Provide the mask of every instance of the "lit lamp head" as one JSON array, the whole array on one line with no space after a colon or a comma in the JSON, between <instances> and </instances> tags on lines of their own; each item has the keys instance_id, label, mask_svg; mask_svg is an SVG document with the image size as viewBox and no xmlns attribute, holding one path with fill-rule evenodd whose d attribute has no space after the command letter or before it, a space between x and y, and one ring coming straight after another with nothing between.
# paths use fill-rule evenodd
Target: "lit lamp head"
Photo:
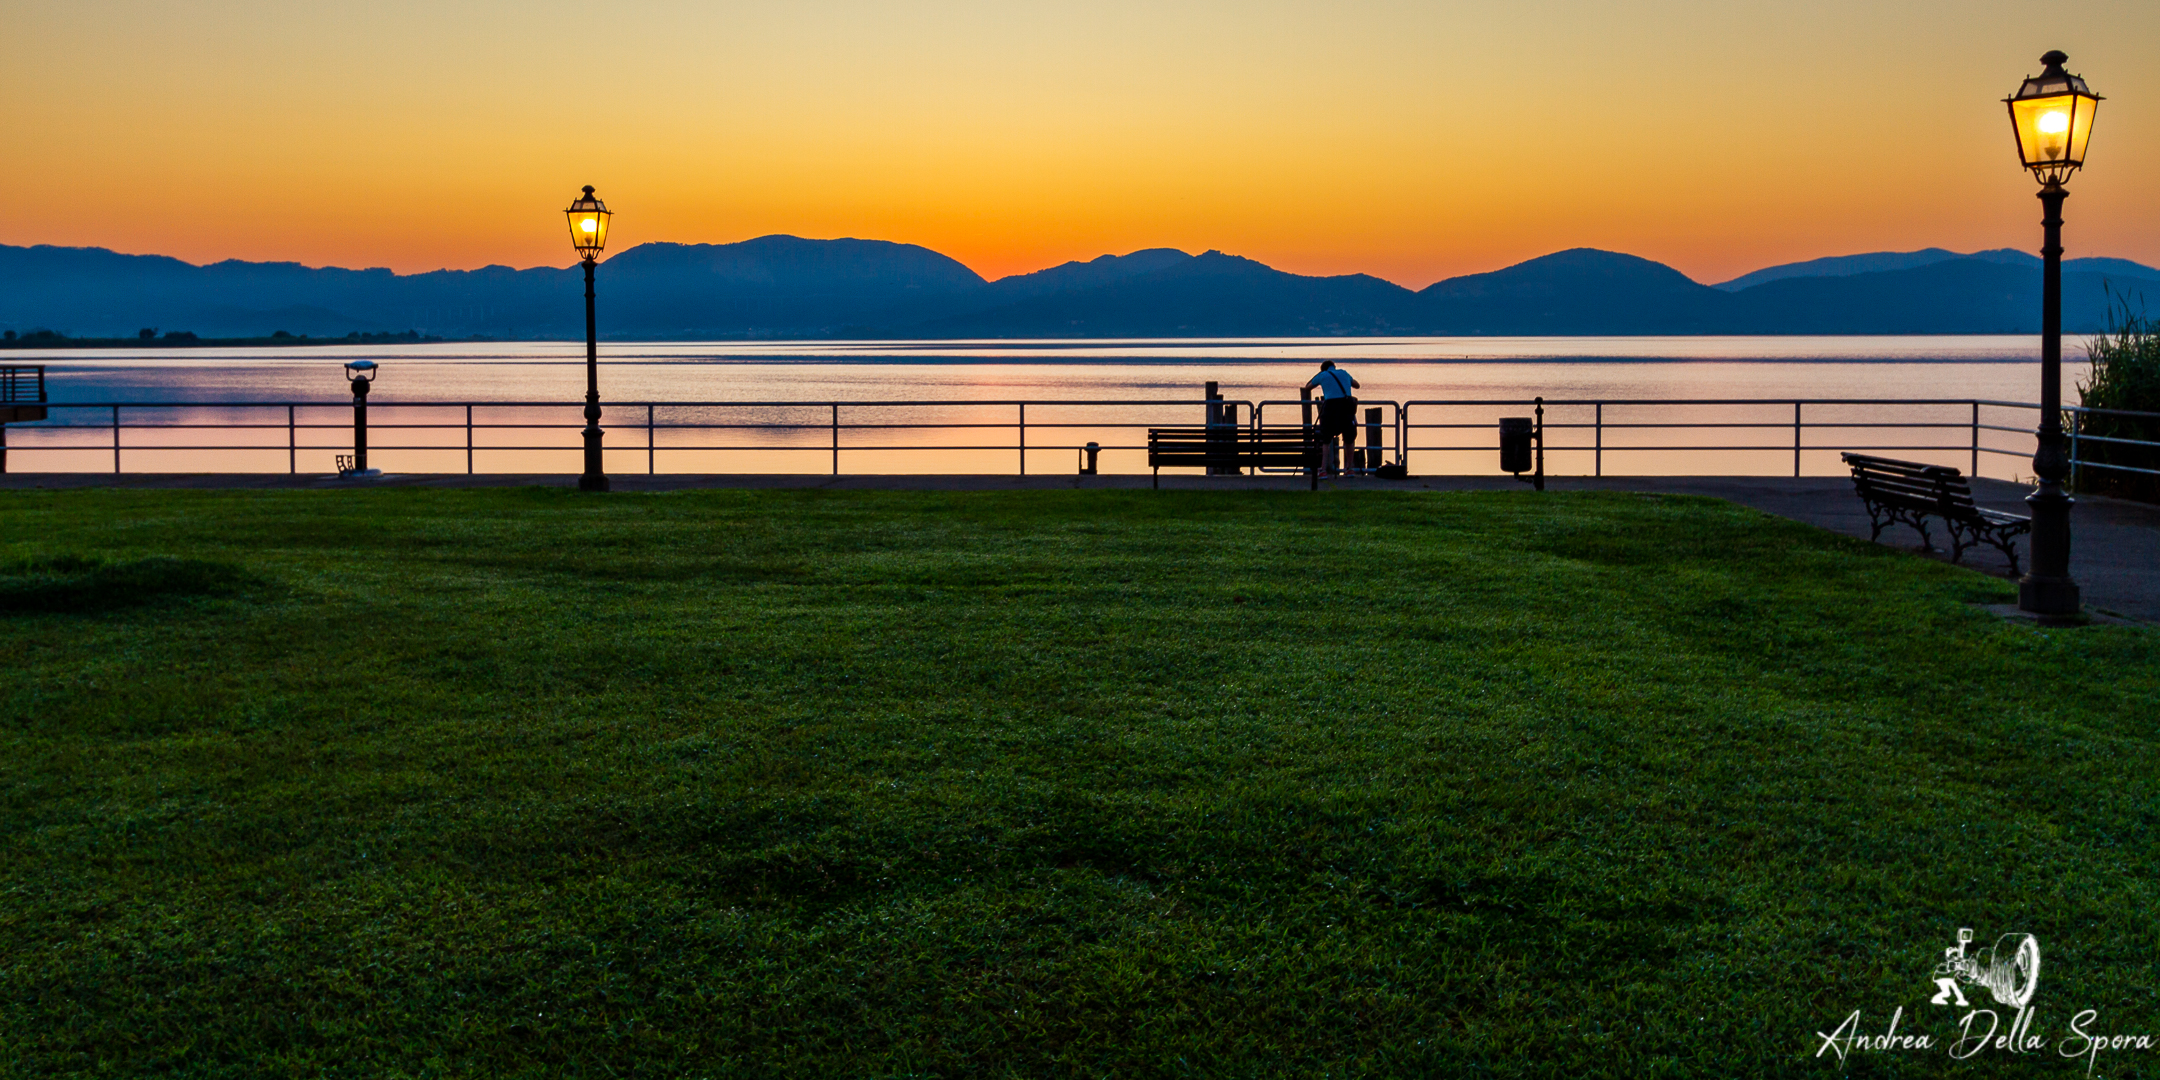
<instances>
[{"instance_id":1,"label":"lit lamp head","mask_svg":"<svg viewBox=\"0 0 2160 1080\"><path fill-rule=\"evenodd\" d=\"M595 261L604 247L611 215L603 203L595 197L592 185L585 185L581 196L567 208L566 213L574 247L585 262Z\"/></svg>"},{"instance_id":2,"label":"lit lamp head","mask_svg":"<svg viewBox=\"0 0 2160 1080\"><path fill-rule=\"evenodd\" d=\"M2091 92L2083 79L2065 72L2066 53L2051 50L2040 59L2046 67L2041 75L2026 79L2014 95L2006 99L2022 162L2045 186L2058 187L2083 164L2099 97Z\"/></svg>"}]
</instances>

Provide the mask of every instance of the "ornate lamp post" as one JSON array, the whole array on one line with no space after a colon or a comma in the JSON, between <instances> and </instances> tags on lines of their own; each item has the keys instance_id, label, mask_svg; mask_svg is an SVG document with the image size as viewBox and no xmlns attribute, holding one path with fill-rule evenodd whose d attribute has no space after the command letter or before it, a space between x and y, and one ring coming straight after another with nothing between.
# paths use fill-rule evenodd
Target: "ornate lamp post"
<instances>
[{"instance_id":1,"label":"ornate lamp post","mask_svg":"<svg viewBox=\"0 0 2160 1080\"><path fill-rule=\"evenodd\" d=\"M2041 420L2033 466L2039 486L2026 498L2033 514L2030 571L2020 580L2019 609L2047 620L2072 620L2080 611L2079 591L2069 572L2071 498L2061 488L2070 466L2061 423L2061 211L2067 192L2062 183L2083 164L2098 100L2082 78L2064 72L2065 52L2051 51L2042 56L2043 74L2027 79L2007 101L2022 164L2041 182L2040 198L2044 211Z\"/></svg>"},{"instance_id":2,"label":"ornate lamp post","mask_svg":"<svg viewBox=\"0 0 2160 1080\"><path fill-rule=\"evenodd\" d=\"M578 485L581 491L607 491L610 487L602 465L602 430L598 425L601 415L597 385L597 356L594 275L596 260L604 248L611 213L595 195L592 185L585 185L581 196L567 208L566 213L574 247L581 256L584 271L587 336L587 367L588 383L584 415L587 422L582 432L584 444L584 470Z\"/></svg>"}]
</instances>

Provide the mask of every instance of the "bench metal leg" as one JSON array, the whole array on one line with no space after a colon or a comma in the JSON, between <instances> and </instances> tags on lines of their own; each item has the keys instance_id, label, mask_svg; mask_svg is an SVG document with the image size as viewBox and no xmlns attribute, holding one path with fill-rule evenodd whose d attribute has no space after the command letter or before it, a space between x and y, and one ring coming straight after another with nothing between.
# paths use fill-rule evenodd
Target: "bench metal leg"
<instances>
[{"instance_id":1,"label":"bench metal leg","mask_svg":"<svg viewBox=\"0 0 2160 1080\"><path fill-rule=\"evenodd\" d=\"M1152 477L1151 486L1155 489L1159 490L1159 467L1153 470Z\"/></svg>"},{"instance_id":2,"label":"bench metal leg","mask_svg":"<svg viewBox=\"0 0 2160 1080\"><path fill-rule=\"evenodd\" d=\"M2012 577L2020 576L2021 572L2014 537L2002 537L2000 538L1990 538L1990 542L2004 554L2010 565Z\"/></svg>"}]
</instances>

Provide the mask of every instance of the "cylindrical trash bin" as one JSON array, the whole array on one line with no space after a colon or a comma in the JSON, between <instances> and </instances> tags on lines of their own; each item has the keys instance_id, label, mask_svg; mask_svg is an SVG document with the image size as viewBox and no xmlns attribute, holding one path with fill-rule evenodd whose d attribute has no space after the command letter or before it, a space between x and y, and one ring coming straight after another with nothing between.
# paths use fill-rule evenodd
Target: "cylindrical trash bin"
<instances>
[{"instance_id":1,"label":"cylindrical trash bin","mask_svg":"<svg viewBox=\"0 0 2160 1080\"><path fill-rule=\"evenodd\" d=\"M1532 419L1525 417L1504 417L1499 419L1500 465L1502 471L1519 475L1533 468L1532 444L1534 428Z\"/></svg>"}]
</instances>

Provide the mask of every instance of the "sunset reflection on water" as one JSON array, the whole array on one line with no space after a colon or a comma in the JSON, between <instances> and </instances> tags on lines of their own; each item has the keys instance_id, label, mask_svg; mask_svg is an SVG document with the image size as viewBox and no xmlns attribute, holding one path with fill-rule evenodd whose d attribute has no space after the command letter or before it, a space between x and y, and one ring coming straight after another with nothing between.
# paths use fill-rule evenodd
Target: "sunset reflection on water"
<instances>
[{"instance_id":1,"label":"sunset reflection on water","mask_svg":"<svg viewBox=\"0 0 2160 1080\"><path fill-rule=\"evenodd\" d=\"M1026 471L1071 474L1081 443L1102 443L1104 472L1144 472L1145 427L1199 424L1202 385L1213 380L1228 400L1264 405L1267 423L1297 422L1296 391L1324 358L1357 372L1367 404L1478 399L1516 400L1933 398L2031 400L2037 396L2037 340L2028 336L1852 338L1435 338L1229 341L624 343L603 345L601 381L610 472L815 473L843 473L1013 473L1022 466L1019 404L1026 401ZM18 359L49 364L53 403L227 406L123 409L121 440L126 471L330 471L335 453L350 451L351 406L340 366L362 355L383 365L370 399L371 463L395 472L576 472L583 347L574 343L447 344L139 353L60 351ZM1547 467L1558 474L1792 473L1792 405L1734 406L1605 406L1600 434L1592 406L1553 406ZM1808 406L1807 423L1940 423L1933 429L1845 428L1804 432L1803 472L1840 472L1835 446L1967 445L1970 407ZM111 471L110 409L55 409L54 423L12 428L15 471ZM1412 431L1412 472L1440 474L1491 472L1490 425L1523 406L1414 406L1410 422L1462 424L1464 428ZM1982 474L2009 477L2024 465L2012 456L1982 455ZM1989 409L1983 423L2030 427L2032 413ZM1748 423L1752 428L1627 428L1628 423ZM2016 434L1982 432L1983 444L2015 449ZM1760 446L1761 450L1689 451L1629 447ZM1911 454L1969 468L1970 454ZM2065 379L2073 388L2085 368L2070 363ZM1396 443L1391 407L1385 445Z\"/></svg>"}]
</instances>

